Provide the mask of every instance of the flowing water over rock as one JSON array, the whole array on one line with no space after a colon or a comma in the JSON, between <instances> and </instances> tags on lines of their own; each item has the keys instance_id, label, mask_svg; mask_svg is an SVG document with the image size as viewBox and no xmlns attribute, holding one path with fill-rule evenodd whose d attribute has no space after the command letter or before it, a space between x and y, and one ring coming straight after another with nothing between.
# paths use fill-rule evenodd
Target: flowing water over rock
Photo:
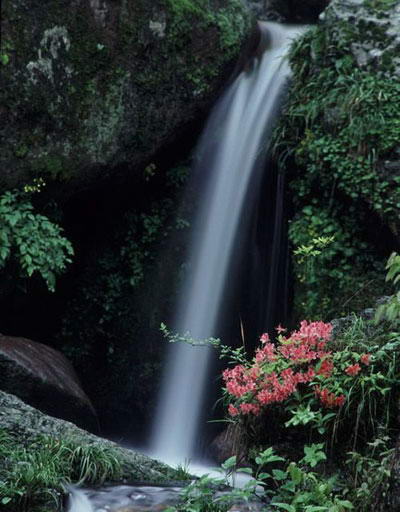
<instances>
[{"instance_id":1,"label":"flowing water over rock","mask_svg":"<svg viewBox=\"0 0 400 512\"><path fill-rule=\"evenodd\" d=\"M290 72L284 57L290 42L299 32L299 28L289 28L270 23L261 25L263 44L270 47L249 69L244 70L224 94L211 115L197 150L195 174L203 173L210 177L203 191L199 209L193 227L188 277L182 288L174 328L177 333L188 333L196 339L204 339L215 335L225 291L229 280L233 279L235 254L240 243L240 232L250 215L252 193L258 189L264 168L271 134L280 106L282 94ZM171 347L154 428L151 455L168 463L183 464L196 455L195 451L211 353L208 347L176 344ZM180 488L119 486L93 491L73 490L69 512L137 512L163 509L177 502ZM257 510L257 503L245 507L237 505L232 510ZM191 468L191 472L211 473L206 467Z\"/></svg>"},{"instance_id":2,"label":"flowing water over rock","mask_svg":"<svg viewBox=\"0 0 400 512\"><path fill-rule=\"evenodd\" d=\"M204 131L197 152L197 162L194 174L205 173L210 176L208 183L203 191L191 241L190 268L187 279L182 288L174 328L180 334L189 332L194 339L204 339L215 335L225 290L229 281L234 279L233 272L235 253L240 245L240 232L251 204L251 193L259 187L271 132L279 109L281 96L289 74L289 68L284 58L288 44L298 32L299 28L288 28L272 24L262 24L263 39L268 39L269 47L251 69L243 71L217 104ZM155 422L151 454L165 461L181 463L195 455L198 432L206 386L211 349L204 347L195 347L184 344L176 344L171 347Z\"/></svg>"}]
</instances>

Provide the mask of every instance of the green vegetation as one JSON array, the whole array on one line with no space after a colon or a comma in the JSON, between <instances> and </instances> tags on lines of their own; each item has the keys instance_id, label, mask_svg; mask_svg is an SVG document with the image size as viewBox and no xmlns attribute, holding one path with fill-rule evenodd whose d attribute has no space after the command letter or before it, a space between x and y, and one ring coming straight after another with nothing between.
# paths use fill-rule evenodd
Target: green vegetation
<instances>
[{"instance_id":1,"label":"green vegetation","mask_svg":"<svg viewBox=\"0 0 400 512\"><path fill-rule=\"evenodd\" d=\"M396 293L385 303L380 305L377 309L375 319L377 323L384 319L390 322L398 322L400 318L400 292L399 288L400 274L400 255L396 253L392 253L386 265L387 272L386 281L392 281L396 288Z\"/></svg>"},{"instance_id":2,"label":"green vegetation","mask_svg":"<svg viewBox=\"0 0 400 512\"><path fill-rule=\"evenodd\" d=\"M92 485L100 485L107 481L118 480L122 475L122 466L117 453L110 448L95 444L83 446L73 439L67 439L61 440L48 437L39 437L27 446L23 446L17 442L15 438L8 433L0 430L0 502L4 510L27 512L50 510L60 507L65 483L72 483Z\"/></svg>"},{"instance_id":3,"label":"green vegetation","mask_svg":"<svg viewBox=\"0 0 400 512\"><path fill-rule=\"evenodd\" d=\"M192 62L188 62L185 72L185 78L194 85L192 96L201 96L209 91L213 81L219 74L223 65L238 55L244 35L249 28L249 20L240 14L243 8L240 1L236 0L231 1L217 10L205 9L203 0L166 0L173 15L167 24L166 37L168 43L173 50L169 50L169 59L179 55L182 49L190 47L193 43L193 25L195 24L200 31L207 31L213 28L217 30L215 41L217 48L210 46L207 61L203 61L196 57L192 58Z\"/></svg>"},{"instance_id":4,"label":"green vegetation","mask_svg":"<svg viewBox=\"0 0 400 512\"><path fill-rule=\"evenodd\" d=\"M303 456L296 461L292 461L278 455L272 447L256 452L252 459L252 467L239 467L235 455L220 466L221 477L212 477L206 474L194 481L182 491L180 505L168 508L168 512L224 512L237 503L243 503L251 505L251 501L264 502L267 511L308 512L345 512L350 509L359 512L367 512L373 508L382 512L386 510L385 500L390 487L390 471L394 450L387 447L389 440L388 436L382 436L367 444L364 456L356 452L349 452L347 463L350 470L347 474L326 474L326 465L327 457L322 443L304 446ZM229 487L240 472L251 476L244 487L233 489ZM217 493L217 489L225 491Z\"/></svg>"},{"instance_id":5,"label":"green vegetation","mask_svg":"<svg viewBox=\"0 0 400 512\"><path fill-rule=\"evenodd\" d=\"M14 259L20 267L20 274L25 277L29 277L37 272L44 280L49 290L54 292L56 275L62 273L66 268L67 263L70 263L73 249L70 243L62 234L62 229L46 217L35 212L31 203L23 194L16 191L9 191L0 196L0 220L2 227L0 234L0 268L4 268L10 258Z\"/></svg>"},{"instance_id":6,"label":"green vegetation","mask_svg":"<svg viewBox=\"0 0 400 512\"><path fill-rule=\"evenodd\" d=\"M337 19L333 9L328 8L324 21L311 29L292 45L289 58L293 72L293 79L287 105L275 136L275 152L287 170L295 214L290 227L290 239L296 252L300 245L310 246L315 238L334 235L334 240L316 258L311 278L306 283L303 270L295 257L296 288L295 293L296 319L303 317L327 319L360 309L372 303L374 298L385 293L383 278L383 261L386 255L371 237L373 232L385 226L397 237L399 232L400 184L397 168L400 122L398 116L398 106L400 102L400 82L394 74L394 53L386 23L363 21L364 14L372 19L388 18L388 10L393 4L389 2L365 1L355 22ZM378 62L371 58L361 65L358 60L356 48L360 47L360 55L372 40L381 53Z\"/></svg>"},{"instance_id":7,"label":"green vegetation","mask_svg":"<svg viewBox=\"0 0 400 512\"><path fill-rule=\"evenodd\" d=\"M367 242L359 238L359 228L355 219L348 216L337 216L333 210L312 204L302 207L289 224L289 238L292 243L295 280L295 298L294 309L296 318L328 319L337 316L344 316L352 311L359 311L373 304L378 289L381 295L391 288L384 283L383 262L377 261Z\"/></svg>"}]
</instances>

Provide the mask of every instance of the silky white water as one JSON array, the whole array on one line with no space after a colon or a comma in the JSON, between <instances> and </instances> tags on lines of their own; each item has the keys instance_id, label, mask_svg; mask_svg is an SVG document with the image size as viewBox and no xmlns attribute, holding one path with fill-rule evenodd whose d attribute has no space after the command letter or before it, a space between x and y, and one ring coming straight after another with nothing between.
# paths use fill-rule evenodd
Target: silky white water
<instances>
[{"instance_id":1,"label":"silky white water","mask_svg":"<svg viewBox=\"0 0 400 512\"><path fill-rule=\"evenodd\" d=\"M281 93L289 75L289 67L284 59L289 43L300 30L267 23L260 27L269 39L269 47L250 71L243 71L217 104L203 133L196 155L198 173L206 170L210 177L209 183L204 191L193 229L188 277L180 293L181 297L173 327L175 331L182 334L189 332L193 338L202 339L214 336L221 308L225 286L230 277L231 266L235 256L235 241L242 218L245 212L249 187L258 187L270 136L279 106ZM198 425L204 398L211 349L204 347L195 347L182 343L171 345L154 427L151 454L155 457L170 463L182 463L194 456Z\"/></svg>"},{"instance_id":2,"label":"silky white water","mask_svg":"<svg viewBox=\"0 0 400 512\"><path fill-rule=\"evenodd\" d=\"M69 497L68 508L68 512L95 512L91 504L84 491L77 489L73 487L68 488L70 494Z\"/></svg>"},{"instance_id":3,"label":"silky white water","mask_svg":"<svg viewBox=\"0 0 400 512\"><path fill-rule=\"evenodd\" d=\"M190 332L192 338L203 339L214 336L227 282L231 279L232 264L235 257L235 243L239 241L238 233L247 207L246 202L250 188L256 189L259 185L271 133L280 105L280 98L290 71L284 59L289 43L302 30L297 27L284 27L270 23L261 24L262 36L269 38L269 47L250 70L242 72L225 93L212 112L197 149L194 173L207 172L210 181L202 192L199 210L193 225L188 276L182 288L173 330L180 333ZM208 369L211 352L206 346L195 347L184 344L174 344L170 347L162 389L152 435L151 455L170 464L183 464L196 456L195 447L208 375ZM95 512L84 491L72 489L68 512ZM198 474L211 473L208 467L190 465L190 472Z\"/></svg>"}]
</instances>

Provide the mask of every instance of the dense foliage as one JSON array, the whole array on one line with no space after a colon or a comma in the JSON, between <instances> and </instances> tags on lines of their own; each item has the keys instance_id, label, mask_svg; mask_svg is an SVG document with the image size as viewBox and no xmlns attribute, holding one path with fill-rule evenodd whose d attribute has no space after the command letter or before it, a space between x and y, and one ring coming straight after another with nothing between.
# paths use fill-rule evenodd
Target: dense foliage
<instances>
[{"instance_id":1,"label":"dense foliage","mask_svg":"<svg viewBox=\"0 0 400 512\"><path fill-rule=\"evenodd\" d=\"M306 279L297 258L294 263L296 277L295 300L296 320L302 317L327 319L366 307L373 302L374 295L383 294L383 261L387 254L374 235L378 231L385 233L386 243L390 244L390 231L397 237L400 201L398 164L400 83L393 67L394 46L391 42L388 13L394 2L343 3L336 1L327 10L321 23L307 31L304 36L293 44L289 57L293 71L293 79L289 97L275 141L275 151L281 162L287 168L294 213L288 234L295 251L302 245L311 246L314 238L333 235L334 239L320 254L312 272ZM371 43L374 50L369 57L360 58L368 53Z\"/></svg>"}]
</instances>

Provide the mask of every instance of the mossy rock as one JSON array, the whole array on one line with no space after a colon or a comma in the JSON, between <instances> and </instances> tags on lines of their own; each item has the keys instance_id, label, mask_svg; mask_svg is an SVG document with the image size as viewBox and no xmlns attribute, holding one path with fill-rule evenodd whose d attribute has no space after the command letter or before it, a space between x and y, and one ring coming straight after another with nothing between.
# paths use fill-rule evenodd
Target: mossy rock
<instances>
[{"instance_id":1,"label":"mossy rock","mask_svg":"<svg viewBox=\"0 0 400 512\"><path fill-rule=\"evenodd\" d=\"M131 3L125 0L93 2L58 0L38 2L34 0L5 0L2 5L3 21L2 27L0 115L0 189L10 188L40 176L47 182L52 181L84 184L109 175L122 166L134 169L147 161L155 151L173 139L182 128L210 104L229 75L251 29L253 20L241 0L211 0L204 5L203 0L139 0Z\"/></svg>"},{"instance_id":2,"label":"mossy rock","mask_svg":"<svg viewBox=\"0 0 400 512\"><path fill-rule=\"evenodd\" d=\"M340 194L355 202L365 202L397 233L399 228L400 194L400 123L398 115L400 104L400 4L386 0L334 0L323 14L321 24L312 29L292 48L291 59L293 71L293 83L290 98L278 136L280 149L294 153L297 166L302 169L298 172L297 195L303 199L318 187L331 202Z\"/></svg>"},{"instance_id":3,"label":"mossy rock","mask_svg":"<svg viewBox=\"0 0 400 512\"><path fill-rule=\"evenodd\" d=\"M149 481L157 483L174 479L176 475L176 471L164 464L127 448L123 448L117 444L89 433L66 421L48 416L28 405L13 395L0 391L0 407L1 431L9 434L22 446L29 447L42 437L52 438L53 439L74 441L77 445L86 446L96 446L109 448L122 464L122 471L120 475L120 481Z\"/></svg>"},{"instance_id":4,"label":"mossy rock","mask_svg":"<svg viewBox=\"0 0 400 512\"><path fill-rule=\"evenodd\" d=\"M48 416L29 406L14 396L0 391L0 456L2 463L0 469L0 485L1 509L10 512L23 511L40 512L62 510L61 504L66 482L93 487L105 484L138 482L160 483L179 478L179 473L168 466L131 450L123 448L114 443L88 433L71 423Z\"/></svg>"}]
</instances>

